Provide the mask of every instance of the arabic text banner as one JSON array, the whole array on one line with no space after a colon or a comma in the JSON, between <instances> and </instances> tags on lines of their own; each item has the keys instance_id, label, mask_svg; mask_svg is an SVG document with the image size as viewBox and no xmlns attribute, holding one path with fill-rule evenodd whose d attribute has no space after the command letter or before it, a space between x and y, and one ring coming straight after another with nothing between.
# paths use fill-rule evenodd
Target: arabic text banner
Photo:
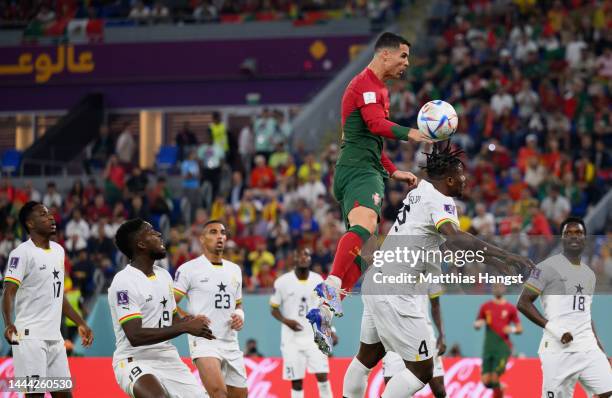
<instances>
[{"instance_id":1,"label":"arabic text banner","mask_svg":"<svg viewBox=\"0 0 612 398\"><path fill-rule=\"evenodd\" d=\"M114 377L111 358L79 358L71 357L69 361L75 387L73 391L74 398L100 396L109 398L126 396L118 387ZM444 358L446 391L449 398L492 398L492 391L485 388L480 382L480 358ZM290 394L290 383L282 379L282 358L269 358L255 359L245 358L248 376L249 398L288 398ZM539 359L512 359L508 364L507 370L502 380L507 386L505 398L529 398L541 396L541 371ZM343 377L352 358L331 358L330 363L330 378L334 397L341 397ZM380 398L384 385L380 364L370 375L366 398ZM0 398L16 398L20 395L2 392L7 379L13 375L12 358L1 358L0 363ZM304 397L318 397L316 381L312 375L307 375L304 385ZM427 386L414 397L421 398L432 398L431 392ZM574 398L587 398L584 392L579 386L574 394ZM184 359L185 363L198 375L189 359Z\"/></svg>"},{"instance_id":2,"label":"arabic text banner","mask_svg":"<svg viewBox=\"0 0 612 398\"><path fill-rule=\"evenodd\" d=\"M247 94L254 93L260 94L262 104L304 103L348 62L355 49L367 42L369 36L355 36L211 41L98 44L45 46L0 47L0 111L66 110L73 106L85 95L92 92L103 93L109 108L241 105L246 103Z\"/></svg>"}]
</instances>

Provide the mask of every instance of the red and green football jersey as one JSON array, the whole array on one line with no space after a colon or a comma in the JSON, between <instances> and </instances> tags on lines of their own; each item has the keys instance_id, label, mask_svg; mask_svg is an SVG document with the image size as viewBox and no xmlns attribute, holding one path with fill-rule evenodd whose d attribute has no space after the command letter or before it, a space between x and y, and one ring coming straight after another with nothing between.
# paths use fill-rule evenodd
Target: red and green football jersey
<instances>
[{"instance_id":1,"label":"red and green football jersey","mask_svg":"<svg viewBox=\"0 0 612 398\"><path fill-rule=\"evenodd\" d=\"M376 170L384 175L393 173L396 168L383 152L383 137L394 139L407 140L409 129L398 125L388 120L389 114L389 95L386 86L374 73L371 69L366 68L351 81L346 89L342 99L341 113L342 117L342 135L341 152L336 166L346 166L360 168L368 168Z\"/></svg>"},{"instance_id":2,"label":"red and green football jersey","mask_svg":"<svg viewBox=\"0 0 612 398\"><path fill-rule=\"evenodd\" d=\"M500 344L505 344L510 349L513 347L508 334L504 333L504 328L511 324L520 324L517 309L513 304L506 302L499 304L492 300L483 304L480 309L477 319L483 319L486 323L486 327L484 349L485 351L497 349Z\"/></svg>"}]
</instances>

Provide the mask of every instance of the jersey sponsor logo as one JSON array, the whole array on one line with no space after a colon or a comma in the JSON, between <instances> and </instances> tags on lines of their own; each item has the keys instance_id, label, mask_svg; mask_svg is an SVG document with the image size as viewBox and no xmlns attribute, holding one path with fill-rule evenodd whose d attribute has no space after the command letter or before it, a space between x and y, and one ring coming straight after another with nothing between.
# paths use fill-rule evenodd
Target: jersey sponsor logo
<instances>
[{"instance_id":1,"label":"jersey sponsor logo","mask_svg":"<svg viewBox=\"0 0 612 398\"><path fill-rule=\"evenodd\" d=\"M452 215L456 214L455 213L455 207L454 205L446 204L444 206L444 211Z\"/></svg>"},{"instance_id":2,"label":"jersey sponsor logo","mask_svg":"<svg viewBox=\"0 0 612 398\"><path fill-rule=\"evenodd\" d=\"M127 290L117 291L117 304L120 305L128 305L129 303L129 299L128 292Z\"/></svg>"},{"instance_id":3,"label":"jersey sponsor logo","mask_svg":"<svg viewBox=\"0 0 612 398\"><path fill-rule=\"evenodd\" d=\"M374 92L364 92L363 94L364 104L376 103L376 93Z\"/></svg>"},{"instance_id":4,"label":"jersey sponsor logo","mask_svg":"<svg viewBox=\"0 0 612 398\"><path fill-rule=\"evenodd\" d=\"M10 261L9 268L9 270L13 270L16 269L19 263L19 257L12 257Z\"/></svg>"},{"instance_id":5,"label":"jersey sponsor logo","mask_svg":"<svg viewBox=\"0 0 612 398\"><path fill-rule=\"evenodd\" d=\"M530 276L531 278L539 280L541 274L541 270L537 268L533 268L535 269L532 269L531 276Z\"/></svg>"}]
</instances>

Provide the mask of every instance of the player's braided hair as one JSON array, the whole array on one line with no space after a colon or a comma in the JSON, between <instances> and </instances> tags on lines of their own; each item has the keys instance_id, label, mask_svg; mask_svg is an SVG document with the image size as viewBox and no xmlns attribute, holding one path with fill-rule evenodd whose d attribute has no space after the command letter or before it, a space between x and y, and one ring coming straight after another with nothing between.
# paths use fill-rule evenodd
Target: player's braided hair
<instances>
[{"instance_id":1,"label":"player's braided hair","mask_svg":"<svg viewBox=\"0 0 612 398\"><path fill-rule=\"evenodd\" d=\"M452 149L449 141L446 146L442 148L442 144L434 144L431 153L423 153L427 156L426 166L421 166L427 173L428 177L434 179L440 179L446 176L446 175L452 168L457 167L459 164L464 165L460 157L464 153L462 149Z\"/></svg>"}]
</instances>

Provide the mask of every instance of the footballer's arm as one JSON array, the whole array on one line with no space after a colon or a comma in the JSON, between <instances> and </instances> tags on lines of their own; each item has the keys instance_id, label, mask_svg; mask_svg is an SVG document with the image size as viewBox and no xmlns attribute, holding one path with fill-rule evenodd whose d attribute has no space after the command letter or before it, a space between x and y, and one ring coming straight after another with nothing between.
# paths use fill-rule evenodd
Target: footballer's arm
<instances>
[{"instance_id":1,"label":"footballer's arm","mask_svg":"<svg viewBox=\"0 0 612 398\"><path fill-rule=\"evenodd\" d=\"M77 313L64 296L63 299L62 310L62 314L67 317L75 323L78 327L78 332L81 338L82 345L85 347L89 347L93 342L94 336L93 332L89 327L83 318Z\"/></svg>"},{"instance_id":2,"label":"footballer's arm","mask_svg":"<svg viewBox=\"0 0 612 398\"><path fill-rule=\"evenodd\" d=\"M505 265L509 263L517 263L523 267L530 268L534 267L533 262L528 258L510 253L492 244L483 241L469 233L460 230L454 222L444 222L437 230L452 241L451 247L456 247L460 249L467 250L480 251L484 253L485 259L492 261L496 266ZM504 262L494 262L496 258Z\"/></svg>"},{"instance_id":3,"label":"footballer's arm","mask_svg":"<svg viewBox=\"0 0 612 398\"><path fill-rule=\"evenodd\" d=\"M142 325L142 318L138 317L130 320L121 324L123 330L131 345L135 347L154 344L166 341L185 333L208 339L215 339L205 320L201 317L194 317L185 321L174 324L168 327L158 328L144 328Z\"/></svg>"},{"instance_id":4,"label":"footballer's arm","mask_svg":"<svg viewBox=\"0 0 612 398\"><path fill-rule=\"evenodd\" d=\"M12 345L19 344L15 341L13 341L13 336L17 337L17 330L13 322L12 317L15 298L16 293L19 286L15 283L8 283L4 282L4 289L2 299L2 311L5 327L4 336L8 343Z\"/></svg>"},{"instance_id":5,"label":"footballer's arm","mask_svg":"<svg viewBox=\"0 0 612 398\"><path fill-rule=\"evenodd\" d=\"M235 311L231 314L230 319L230 325L231 329L238 331L242 329L244 325L244 313L242 305L242 302L237 302L236 304Z\"/></svg>"},{"instance_id":6,"label":"footballer's arm","mask_svg":"<svg viewBox=\"0 0 612 398\"><path fill-rule=\"evenodd\" d=\"M283 316L278 306L274 305L271 305L271 315L276 319L283 324L287 326L294 331L300 331L303 329L301 325L298 321L292 319L286 318Z\"/></svg>"},{"instance_id":7,"label":"footballer's arm","mask_svg":"<svg viewBox=\"0 0 612 398\"><path fill-rule=\"evenodd\" d=\"M535 300L539 297L540 294L531 288L527 286L522 292L517 305L518 310L530 320L537 325L544 329L548 330L564 344L566 344L572 341L573 337L570 332L565 332L560 329L547 320L540 312L534 304Z\"/></svg>"}]
</instances>

